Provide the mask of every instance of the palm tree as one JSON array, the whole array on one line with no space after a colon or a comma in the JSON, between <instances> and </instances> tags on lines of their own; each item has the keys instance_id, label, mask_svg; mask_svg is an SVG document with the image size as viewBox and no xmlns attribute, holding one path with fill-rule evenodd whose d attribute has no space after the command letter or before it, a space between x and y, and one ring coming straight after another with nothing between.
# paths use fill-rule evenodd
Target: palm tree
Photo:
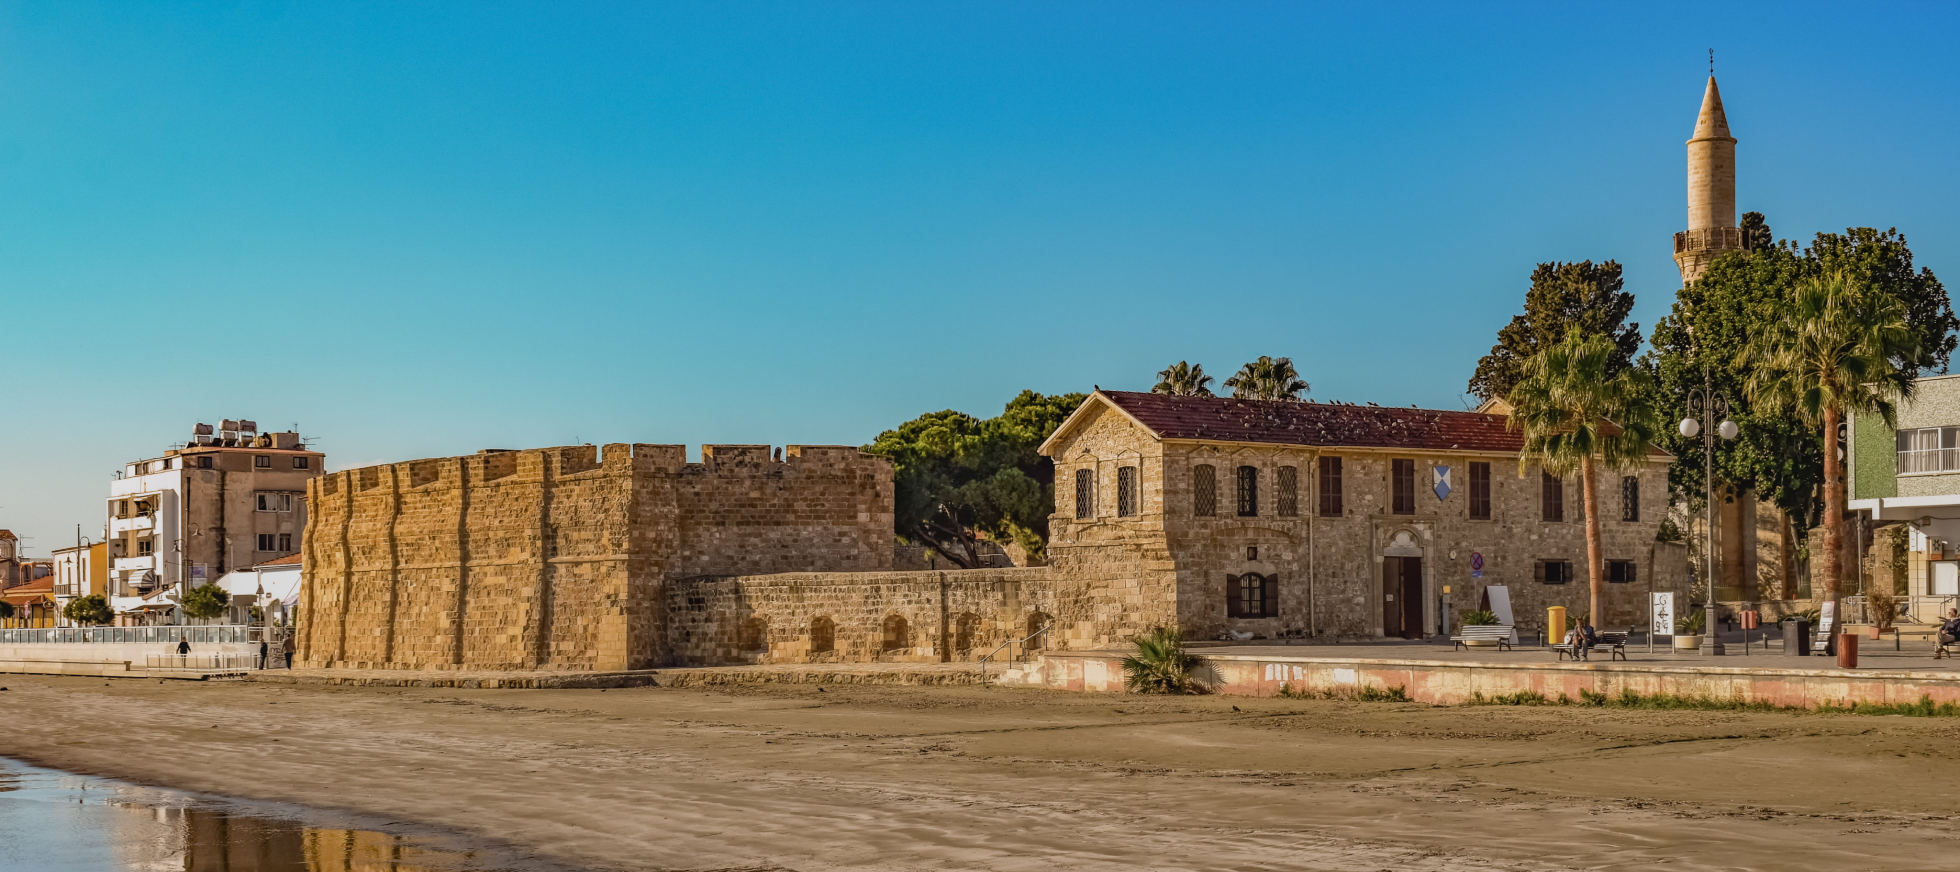
<instances>
[{"instance_id":1,"label":"palm tree","mask_svg":"<svg viewBox=\"0 0 1960 872\"><path fill-rule=\"evenodd\" d=\"M1158 373L1159 382L1152 388L1152 393L1176 396L1190 396L1209 397L1214 395L1207 386L1214 378L1204 374L1201 364L1189 364L1183 360Z\"/></svg>"},{"instance_id":2,"label":"palm tree","mask_svg":"<svg viewBox=\"0 0 1960 872\"><path fill-rule=\"evenodd\" d=\"M1807 278L1798 285L1790 307L1765 320L1745 351L1745 361L1753 371L1745 388L1750 401L1764 411L1789 413L1811 426L1821 426L1824 443L1824 530L1822 547L1827 598L1841 627L1843 619L1839 603L1843 571L1841 547L1846 500L1842 460L1838 453L1838 428L1850 413L1879 414L1888 428L1896 426L1894 401L1912 397L1915 387L1917 347L1907 327L1901 303L1840 271Z\"/></svg>"},{"instance_id":3,"label":"palm tree","mask_svg":"<svg viewBox=\"0 0 1960 872\"><path fill-rule=\"evenodd\" d=\"M1173 628L1158 628L1148 635L1133 639L1136 651L1122 660L1127 688L1134 693L1181 694L1199 692L1202 688L1195 675L1201 660L1188 652L1184 645L1180 631Z\"/></svg>"},{"instance_id":4,"label":"palm tree","mask_svg":"<svg viewBox=\"0 0 1960 872\"><path fill-rule=\"evenodd\" d=\"M1643 367L1629 367L1614 375L1607 375L1617 346L1603 335L1573 331L1560 343L1547 348L1526 362L1526 377L1513 387L1508 399L1513 409L1506 426L1523 432L1525 443L1518 462L1521 476L1533 459L1547 472L1562 479L1577 470L1581 478L1590 591L1589 615L1603 619L1604 574L1596 470L1600 465L1612 470L1636 469L1646 461L1651 443L1660 430L1660 415L1652 399L1652 377Z\"/></svg>"},{"instance_id":5,"label":"palm tree","mask_svg":"<svg viewBox=\"0 0 1960 872\"><path fill-rule=\"evenodd\" d=\"M1247 363L1234 375L1224 382L1225 387L1232 388L1234 398L1250 399L1298 401L1301 393L1310 391L1310 385L1300 378L1289 358L1262 356L1255 361Z\"/></svg>"}]
</instances>

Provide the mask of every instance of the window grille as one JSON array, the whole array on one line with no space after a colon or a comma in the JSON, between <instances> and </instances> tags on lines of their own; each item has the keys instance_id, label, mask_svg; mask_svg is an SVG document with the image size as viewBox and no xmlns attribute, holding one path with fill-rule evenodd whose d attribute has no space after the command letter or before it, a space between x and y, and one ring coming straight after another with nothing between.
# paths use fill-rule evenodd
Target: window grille
<instances>
[{"instance_id":1,"label":"window grille","mask_svg":"<svg viewBox=\"0 0 1960 872\"><path fill-rule=\"evenodd\" d=\"M1075 474L1075 517L1080 520L1094 517L1094 492L1093 471L1089 469L1078 469Z\"/></svg>"},{"instance_id":2,"label":"window grille","mask_svg":"<svg viewBox=\"0 0 1960 872\"><path fill-rule=\"evenodd\" d=\"M1241 517L1256 517L1258 513L1258 469L1250 465L1238 467L1236 472L1237 486L1237 515Z\"/></svg>"},{"instance_id":3,"label":"window grille","mask_svg":"<svg viewBox=\"0 0 1960 872\"><path fill-rule=\"evenodd\" d=\"M1340 517L1343 513L1342 457L1319 457L1318 462L1319 484L1319 514L1324 517Z\"/></svg>"},{"instance_id":4,"label":"window grille","mask_svg":"<svg viewBox=\"0 0 1960 872\"><path fill-rule=\"evenodd\" d=\"M1392 513L1400 515L1415 514L1415 464L1413 459L1393 459L1392 464Z\"/></svg>"},{"instance_id":5,"label":"window grille","mask_svg":"<svg viewBox=\"0 0 1960 872\"><path fill-rule=\"evenodd\" d=\"M1119 517L1131 517L1139 515L1138 469L1132 465L1118 468L1117 513Z\"/></svg>"},{"instance_id":6,"label":"window grille","mask_svg":"<svg viewBox=\"0 0 1960 872\"><path fill-rule=\"evenodd\" d=\"M1277 575L1261 575L1257 573L1248 573L1243 575L1228 575L1226 587L1227 597L1227 617L1232 618L1278 617Z\"/></svg>"},{"instance_id":7,"label":"window grille","mask_svg":"<svg viewBox=\"0 0 1960 872\"><path fill-rule=\"evenodd\" d=\"M1548 522L1562 522L1564 518L1564 510L1563 489L1561 480L1547 472L1541 472L1541 508L1542 520Z\"/></svg>"},{"instance_id":8,"label":"window grille","mask_svg":"<svg viewBox=\"0 0 1960 872\"><path fill-rule=\"evenodd\" d=\"M1638 522L1640 518L1640 488L1638 476L1627 476L1622 478L1621 497L1623 522Z\"/></svg>"},{"instance_id":9,"label":"window grille","mask_svg":"<svg viewBox=\"0 0 1960 872\"><path fill-rule=\"evenodd\" d=\"M1473 519L1487 520L1492 518L1490 464L1486 462L1470 462L1469 467L1469 516Z\"/></svg>"},{"instance_id":10,"label":"window grille","mask_svg":"<svg viewBox=\"0 0 1960 872\"><path fill-rule=\"evenodd\" d=\"M1216 467L1208 464L1201 464L1194 467L1193 476L1193 515L1201 517L1211 517L1216 515L1217 507Z\"/></svg>"},{"instance_id":11,"label":"window grille","mask_svg":"<svg viewBox=\"0 0 1960 872\"><path fill-rule=\"evenodd\" d=\"M1281 466L1277 471L1276 513L1283 517L1294 517L1298 515L1298 481L1297 468L1293 466Z\"/></svg>"}]
</instances>

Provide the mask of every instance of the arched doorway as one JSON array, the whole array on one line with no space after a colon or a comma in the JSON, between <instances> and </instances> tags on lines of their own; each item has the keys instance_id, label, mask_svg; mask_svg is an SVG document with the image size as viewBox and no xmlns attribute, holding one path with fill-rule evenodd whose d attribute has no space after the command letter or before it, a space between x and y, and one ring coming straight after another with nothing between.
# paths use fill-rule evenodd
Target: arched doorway
<instances>
[{"instance_id":1,"label":"arched doorway","mask_svg":"<svg viewBox=\"0 0 1960 872\"><path fill-rule=\"evenodd\" d=\"M1041 632L1044 627L1049 627L1053 622L1052 616L1038 611L1030 614L1027 622L1024 636L1027 640L1025 644L1026 648L1030 650L1045 648L1049 646L1050 642L1049 636L1055 631L1051 628L1047 634Z\"/></svg>"},{"instance_id":2,"label":"arched doorway","mask_svg":"<svg viewBox=\"0 0 1960 872\"><path fill-rule=\"evenodd\" d=\"M1419 639L1424 637L1424 613L1423 550L1415 533L1407 528L1395 532L1383 549L1382 570L1382 630L1384 637L1398 637L1406 639Z\"/></svg>"},{"instance_id":3,"label":"arched doorway","mask_svg":"<svg viewBox=\"0 0 1960 872\"><path fill-rule=\"evenodd\" d=\"M833 620L824 616L814 618L811 622L809 633L809 650L813 654L833 652L835 645L835 624Z\"/></svg>"},{"instance_id":4,"label":"arched doorway","mask_svg":"<svg viewBox=\"0 0 1960 872\"><path fill-rule=\"evenodd\" d=\"M977 642L980 630L980 617L976 614L968 612L959 614L954 621L953 650L957 655L963 656L969 654Z\"/></svg>"},{"instance_id":5,"label":"arched doorway","mask_svg":"<svg viewBox=\"0 0 1960 872\"><path fill-rule=\"evenodd\" d=\"M890 652L912 647L910 639L909 625L905 618L897 614L887 615L882 624L881 651Z\"/></svg>"},{"instance_id":6,"label":"arched doorway","mask_svg":"<svg viewBox=\"0 0 1960 872\"><path fill-rule=\"evenodd\" d=\"M738 648L745 653L766 653L768 646L768 630L766 622L760 618L750 618L741 625L738 637Z\"/></svg>"}]
</instances>

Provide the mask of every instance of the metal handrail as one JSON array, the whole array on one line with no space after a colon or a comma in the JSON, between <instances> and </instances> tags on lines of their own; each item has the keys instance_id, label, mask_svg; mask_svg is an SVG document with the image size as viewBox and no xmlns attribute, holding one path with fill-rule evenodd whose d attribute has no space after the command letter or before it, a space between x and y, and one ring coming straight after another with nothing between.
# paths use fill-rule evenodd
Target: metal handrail
<instances>
[{"instance_id":1,"label":"metal handrail","mask_svg":"<svg viewBox=\"0 0 1960 872\"><path fill-rule=\"evenodd\" d=\"M239 643L253 641L250 637L257 627L249 625L152 625L131 627L99 626L0 630L0 644L89 643L163 643L185 641L197 644Z\"/></svg>"},{"instance_id":2,"label":"metal handrail","mask_svg":"<svg viewBox=\"0 0 1960 872\"><path fill-rule=\"evenodd\" d=\"M1045 635L1053 625L1052 621L1042 625L1037 631L1022 639L1009 639L1003 642L990 652L977 660L981 668L981 674L983 685L985 681L987 662L1004 648L1009 649L1009 656L1006 662L1014 662L1015 658L1012 653L1012 646L1018 644L1022 646L1022 657L1025 658L1028 648L1027 643Z\"/></svg>"}]
</instances>

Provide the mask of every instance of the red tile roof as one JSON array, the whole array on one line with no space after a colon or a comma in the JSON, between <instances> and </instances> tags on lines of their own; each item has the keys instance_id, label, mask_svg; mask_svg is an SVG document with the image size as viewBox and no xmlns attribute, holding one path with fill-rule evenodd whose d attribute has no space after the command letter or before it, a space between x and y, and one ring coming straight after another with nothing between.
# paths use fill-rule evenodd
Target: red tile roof
<instances>
[{"instance_id":1,"label":"red tile roof","mask_svg":"<svg viewBox=\"0 0 1960 872\"><path fill-rule=\"evenodd\" d=\"M1522 434L1507 430L1505 416L1469 412L1207 397L1181 397L1139 392L1104 391L1100 394L1164 439L1207 440L1336 447L1515 452L1523 448Z\"/></svg>"},{"instance_id":2,"label":"red tile roof","mask_svg":"<svg viewBox=\"0 0 1960 872\"><path fill-rule=\"evenodd\" d=\"M266 561L255 565L253 568L272 566L302 565L302 554L296 553L294 554Z\"/></svg>"},{"instance_id":3,"label":"red tile roof","mask_svg":"<svg viewBox=\"0 0 1960 872\"><path fill-rule=\"evenodd\" d=\"M51 596L54 589L54 579L51 575L1 590L0 598L16 604L23 604Z\"/></svg>"}]
</instances>

